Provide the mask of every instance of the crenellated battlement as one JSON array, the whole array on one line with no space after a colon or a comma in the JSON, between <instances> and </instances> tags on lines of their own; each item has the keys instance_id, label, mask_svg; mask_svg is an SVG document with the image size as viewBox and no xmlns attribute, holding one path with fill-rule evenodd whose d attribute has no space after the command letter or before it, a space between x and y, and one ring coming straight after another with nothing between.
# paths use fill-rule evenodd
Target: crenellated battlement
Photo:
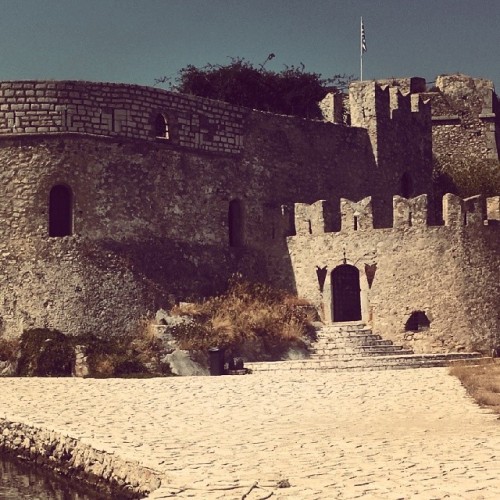
<instances>
[{"instance_id":1,"label":"crenellated battlement","mask_svg":"<svg viewBox=\"0 0 500 500\"><path fill-rule=\"evenodd\" d=\"M452 194L446 194L442 201L442 213L444 226L453 227L496 225L500 222L500 196L486 198L481 195L471 197L464 199ZM333 232L326 222L333 219L332 209L324 199L311 204L298 203L294 205L295 229L297 236L309 235L314 236L328 232ZM408 199L397 195L393 197L393 229L422 228L430 226L428 222L428 196L424 194ZM339 209L341 224L340 232L345 233L364 232L372 230L376 227L371 196L356 202L344 198L340 199Z\"/></svg>"},{"instance_id":2,"label":"crenellated battlement","mask_svg":"<svg viewBox=\"0 0 500 500\"><path fill-rule=\"evenodd\" d=\"M406 121L411 120L426 121L431 119L431 109L430 100L422 98L419 94L407 92L402 92L399 87L381 83L374 81L364 82L355 82L350 85L349 91L351 115L351 122L353 126L366 127L371 124L371 120L384 121L388 119L396 121Z\"/></svg>"}]
</instances>

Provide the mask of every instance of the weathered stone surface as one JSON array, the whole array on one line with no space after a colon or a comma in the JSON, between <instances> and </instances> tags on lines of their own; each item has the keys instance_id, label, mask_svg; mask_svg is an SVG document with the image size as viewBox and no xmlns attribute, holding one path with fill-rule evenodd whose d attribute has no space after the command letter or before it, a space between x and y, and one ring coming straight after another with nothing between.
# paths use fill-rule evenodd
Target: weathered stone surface
<instances>
[{"instance_id":1,"label":"weathered stone surface","mask_svg":"<svg viewBox=\"0 0 500 500\"><path fill-rule=\"evenodd\" d=\"M384 338L410 347L416 352L446 352L481 349L488 354L492 346L498 343L497 333L500 329L498 306L500 302L499 276L500 248L500 227L495 224L486 224L477 205L482 203L479 198L464 200L452 195L446 195L444 226L427 226L426 221L427 209L424 198L419 197L412 200L395 197L394 228L353 230L354 211L349 212L351 221L346 219L341 231L318 234L301 234L287 239L298 293L312 301L323 312L325 321L334 320L332 285L332 271L342 264L349 264L359 270L362 320ZM414 332L405 330L406 321L414 311L423 311L430 321L430 328ZM322 291L318 282L317 269L327 269L327 277ZM342 206L357 206L346 201Z\"/></svg>"},{"instance_id":2,"label":"weathered stone surface","mask_svg":"<svg viewBox=\"0 0 500 500\"><path fill-rule=\"evenodd\" d=\"M367 275L360 292L364 318L373 330L401 342L401 328L414 310L428 311L431 318L430 337L421 340L422 331L406 339L417 350L467 349L499 328L493 303L499 299L491 284L498 280L498 237L492 216L484 226L485 214L495 213L495 200L446 198L445 227L426 226L432 219L432 189L432 137L430 104L417 93L424 89L420 78L405 82L355 82L350 89L351 126L257 112L222 103L139 86L82 82L0 82L0 215L0 336L14 336L29 328L54 328L68 335L89 333L107 336L136 331L144 318L179 301L209 296L222 290L230 276L237 272L252 280L263 280L305 295L321 308L325 320L331 319L330 281L318 286L317 271L328 273L341 262L350 262ZM69 229L64 236L50 236L52 190L56 185L69 195ZM488 114L488 85L476 82L471 95L483 88L482 124ZM236 201L241 213L230 218L229 204ZM475 100L470 109L476 114L479 104Z\"/></svg>"},{"instance_id":3,"label":"weathered stone surface","mask_svg":"<svg viewBox=\"0 0 500 500\"><path fill-rule=\"evenodd\" d=\"M208 369L205 368L191 359L189 352L184 350L176 349L171 353L166 355L162 361L167 362L170 366L171 371L174 375L189 376L209 375Z\"/></svg>"},{"instance_id":4,"label":"weathered stone surface","mask_svg":"<svg viewBox=\"0 0 500 500\"><path fill-rule=\"evenodd\" d=\"M42 429L18 422L12 422L4 418L0 418L0 451L13 453L34 463L54 469L70 477L111 490L117 495L132 495L141 497L160 487L162 475L135 462L127 462L111 453L93 448L73 438L55 432Z\"/></svg>"}]
</instances>

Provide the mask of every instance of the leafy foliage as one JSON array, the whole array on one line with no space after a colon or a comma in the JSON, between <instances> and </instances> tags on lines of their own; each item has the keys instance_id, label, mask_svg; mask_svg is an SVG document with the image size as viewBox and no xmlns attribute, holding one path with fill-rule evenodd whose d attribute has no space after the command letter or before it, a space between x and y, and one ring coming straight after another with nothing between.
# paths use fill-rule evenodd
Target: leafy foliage
<instances>
[{"instance_id":1,"label":"leafy foliage","mask_svg":"<svg viewBox=\"0 0 500 500\"><path fill-rule=\"evenodd\" d=\"M265 69L263 64L257 67L243 58L233 58L230 63L225 65L213 64L207 64L200 68L190 65L181 69L174 84L169 85L171 89L183 93L224 101L233 104L255 109L281 114L294 115L307 118L321 118L321 113L317 103L325 97L331 87L340 88L345 87L352 78L346 75L336 75L331 78L325 79L318 73L306 72L303 64L296 66L287 66L282 71L278 72ZM156 79L156 83L169 83L170 79L166 77Z\"/></svg>"},{"instance_id":2,"label":"leafy foliage","mask_svg":"<svg viewBox=\"0 0 500 500\"><path fill-rule=\"evenodd\" d=\"M20 355L18 363L18 375L23 376L71 376L75 355L73 348L68 337L56 330L43 329L24 330L20 340Z\"/></svg>"},{"instance_id":3,"label":"leafy foliage","mask_svg":"<svg viewBox=\"0 0 500 500\"><path fill-rule=\"evenodd\" d=\"M145 320L138 325L136 332L124 335L105 338L101 338L91 334L67 336L57 330L43 329L36 329L24 331L14 351L4 352L11 359L19 358L17 372L18 376L71 376L75 361L75 346L82 346L86 355L90 377L170 375L169 367L162 363L163 345L153 329L151 321ZM7 351L8 345L4 342L4 351Z\"/></svg>"}]
</instances>

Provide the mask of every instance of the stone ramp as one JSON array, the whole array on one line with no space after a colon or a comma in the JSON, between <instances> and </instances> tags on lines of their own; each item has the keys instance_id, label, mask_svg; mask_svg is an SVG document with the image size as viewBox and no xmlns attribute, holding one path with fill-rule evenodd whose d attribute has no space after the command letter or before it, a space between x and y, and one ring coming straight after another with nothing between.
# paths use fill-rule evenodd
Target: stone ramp
<instances>
[{"instance_id":1,"label":"stone ramp","mask_svg":"<svg viewBox=\"0 0 500 500\"><path fill-rule=\"evenodd\" d=\"M382 339L379 335L373 334L370 328L360 322L350 324L341 324L325 325L317 329L316 341L310 346L310 357L302 359L272 362L254 362L246 363L246 367L253 371L312 370L366 370L397 369L447 366L456 362L478 362L483 359L481 354L474 353L418 354L414 354L412 350L396 345L392 341Z\"/></svg>"}]
</instances>

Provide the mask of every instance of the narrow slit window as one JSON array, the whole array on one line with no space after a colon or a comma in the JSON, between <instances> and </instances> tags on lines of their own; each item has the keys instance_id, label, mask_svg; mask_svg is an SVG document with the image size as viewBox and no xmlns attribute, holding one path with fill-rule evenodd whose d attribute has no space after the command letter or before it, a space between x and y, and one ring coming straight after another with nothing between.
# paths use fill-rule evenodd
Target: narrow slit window
<instances>
[{"instance_id":1,"label":"narrow slit window","mask_svg":"<svg viewBox=\"0 0 500 500\"><path fill-rule=\"evenodd\" d=\"M71 188L68 186L60 184L52 187L49 197L49 236L54 237L62 237L72 235L73 231L73 194Z\"/></svg>"},{"instance_id":2,"label":"narrow slit window","mask_svg":"<svg viewBox=\"0 0 500 500\"><path fill-rule=\"evenodd\" d=\"M354 216L354 230L357 231L358 229L358 216Z\"/></svg>"},{"instance_id":3,"label":"narrow slit window","mask_svg":"<svg viewBox=\"0 0 500 500\"><path fill-rule=\"evenodd\" d=\"M230 247L242 247L244 244L243 211L242 202L238 199L233 199L229 204L228 217L229 239L229 243Z\"/></svg>"}]
</instances>

